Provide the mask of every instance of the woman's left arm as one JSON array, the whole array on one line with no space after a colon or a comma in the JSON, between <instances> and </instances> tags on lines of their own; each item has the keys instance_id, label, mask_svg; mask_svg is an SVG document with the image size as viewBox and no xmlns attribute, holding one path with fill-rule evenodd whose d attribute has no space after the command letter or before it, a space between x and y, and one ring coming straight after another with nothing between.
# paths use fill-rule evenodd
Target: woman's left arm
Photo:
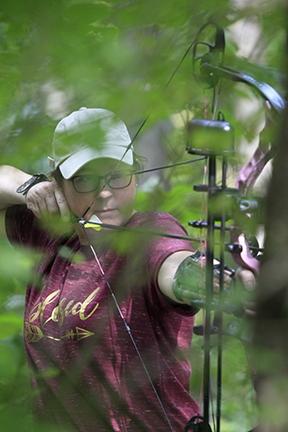
<instances>
[{"instance_id":1,"label":"woman's left arm","mask_svg":"<svg viewBox=\"0 0 288 432\"><path fill-rule=\"evenodd\" d=\"M176 252L167 257L162 264L159 270L157 279L159 288L163 295L164 295L173 301L178 303L191 305L191 300L180 299L176 297L174 293L180 283L183 286L187 287L187 291L195 291L196 295L202 288L202 283L199 287L202 272L203 273L199 260L199 256L191 251L185 250ZM244 286L246 293L252 294L256 285L256 280L253 272L247 269L239 268L236 272L236 279ZM255 304L248 301L244 293L243 298L245 315L252 317L255 311ZM214 275L213 282L213 289L214 293L219 292L219 275L218 277ZM232 279L229 271L225 271L224 278L224 282L228 287L230 284ZM179 270L175 281L175 276L179 267ZM219 260L215 260L214 263L217 264ZM186 259L186 264L182 264Z\"/></svg>"},{"instance_id":2,"label":"woman's left arm","mask_svg":"<svg viewBox=\"0 0 288 432\"><path fill-rule=\"evenodd\" d=\"M167 296L171 300L180 304L185 304L185 301L181 301L175 297L172 289L174 276L180 264L189 256L193 255L193 251L179 251L172 254L165 259L161 266L159 270L157 279L159 288L163 295ZM188 304L192 303L187 301L187 305Z\"/></svg>"}]
</instances>

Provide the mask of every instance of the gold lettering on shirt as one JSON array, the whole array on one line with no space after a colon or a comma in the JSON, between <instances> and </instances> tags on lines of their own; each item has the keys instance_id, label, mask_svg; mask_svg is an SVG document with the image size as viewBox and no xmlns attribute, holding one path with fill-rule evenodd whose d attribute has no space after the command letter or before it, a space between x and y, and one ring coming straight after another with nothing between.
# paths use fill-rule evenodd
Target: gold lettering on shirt
<instances>
[{"instance_id":1,"label":"gold lettering on shirt","mask_svg":"<svg viewBox=\"0 0 288 432\"><path fill-rule=\"evenodd\" d=\"M45 325L48 321L52 320L59 323L60 326L62 326L64 318L70 314L75 315L79 314L80 320L85 320L92 316L100 304L97 302L95 306L91 312L87 316L85 315L86 309L96 296L100 288L98 287L86 298L84 302L78 302L73 305L74 301L72 300L64 307L66 299L65 296L58 305L54 308L50 317L46 320Z\"/></svg>"},{"instance_id":2,"label":"gold lettering on shirt","mask_svg":"<svg viewBox=\"0 0 288 432\"><path fill-rule=\"evenodd\" d=\"M67 316L68 316L70 312L70 308L71 308L74 302L74 300L71 300L66 306L64 312L66 317Z\"/></svg>"},{"instance_id":3,"label":"gold lettering on shirt","mask_svg":"<svg viewBox=\"0 0 288 432\"><path fill-rule=\"evenodd\" d=\"M79 341L83 339L94 335L94 333L76 326L76 329L68 331L65 335L61 336L61 338L58 338L43 334L41 329L35 325L31 325L27 320L24 324L25 324L24 331L25 340L28 344L39 342L42 338L46 338L51 339L55 341L60 341L65 338L71 340Z\"/></svg>"},{"instance_id":4,"label":"gold lettering on shirt","mask_svg":"<svg viewBox=\"0 0 288 432\"><path fill-rule=\"evenodd\" d=\"M80 313L81 307L82 307L82 303L80 302L78 302L72 307L71 312L74 316L75 315L79 313Z\"/></svg>"},{"instance_id":5,"label":"gold lettering on shirt","mask_svg":"<svg viewBox=\"0 0 288 432\"><path fill-rule=\"evenodd\" d=\"M25 323L25 338L28 343L36 343L44 337L59 341L63 338L57 338L44 334L43 331L46 324L51 320L56 323L61 327L65 318L70 314L75 315L79 314L79 318L83 321L88 319L94 314L100 304L97 302L91 311L86 314L87 309L96 297L100 287L98 287L82 302L73 303L76 301L70 300L66 305L66 297L62 298L58 305L53 309L50 317L43 323L43 318L44 312L47 306L57 300L61 290L57 290L51 293L45 300L34 305L28 319ZM77 340L77 341L95 334L86 330L76 327L76 331L71 329L64 337L72 340L73 339ZM40 328L32 324L39 316Z\"/></svg>"},{"instance_id":6,"label":"gold lettering on shirt","mask_svg":"<svg viewBox=\"0 0 288 432\"><path fill-rule=\"evenodd\" d=\"M58 296L60 292L60 290L57 290L48 296L43 303L43 304L40 302L35 305L32 310L29 317L29 322L32 322L37 319L37 318L40 314L40 322L42 322L44 310L45 308L48 304L53 302Z\"/></svg>"},{"instance_id":7,"label":"gold lettering on shirt","mask_svg":"<svg viewBox=\"0 0 288 432\"><path fill-rule=\"evenodd\" d=\"M93 301L97 294L100 288L99 287L91 293L86 299L83 303L81 307L79 312L79 316L81 320L85 320L92 316L98 307L100 303L96 303L96 304L92 311L86 316L85 315L85 311L87 306Z\"/></svg>"},{"instance_id":8,"label":"gold lettering on shirt","mask_svg":"<svg viewBox=\"0 0 288 432\"><path fill-rule=\"evenodd\" d=\"M49 295L45 300L42 305L40 309L40 324L42 329L44 327L43 322L43 317L44 311L47 305L51 303L58 297L60 290L57 290Z\"/></svg>"}]
</instances>

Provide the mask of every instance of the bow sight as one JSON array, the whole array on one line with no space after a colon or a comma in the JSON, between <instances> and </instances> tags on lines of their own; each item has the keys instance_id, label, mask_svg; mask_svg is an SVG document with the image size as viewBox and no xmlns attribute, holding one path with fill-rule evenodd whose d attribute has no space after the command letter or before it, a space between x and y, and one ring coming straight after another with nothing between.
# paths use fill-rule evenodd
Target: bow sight
<instances>
[{"instance_id":1,"label":"bow sight","mask_svg":"<svg viewBox=\"0 0 288 432\"><path fill-rule=\"evenodd\" d=\"M218 343L217 414L216 424L218 432L220 431L221 396L221 348L222 320L221 303L223 295L224 277L224 260L225 246L224 239L226 227L225 222L231 218L231 210L226 205L222 206L220 215L217 206L217 197L221 195L225 197L225 202L229 201L228 197L235 197L238 211L243 211L243 205L237 189L228 188L226 184L227 162L227 157L234 153L234 130L232 125L225 120L223 113L219 113L217 120L214 120L216 107L213 98L212 113L212 120L202 119L193 119L188 126L187 152L192 154L205 155L208 159L208 185L195 185L193 190L209 193L207 220L204 225L207 229L205 301L204 354L204 376L203 417L190 420L185 430L207 432L211 431L209 423L210 353L210 336L213 332L211 324L211 313L213 309L213 270L214 248L214 229L220 230L220 280L219 309L217 313ZM285 106L285 101L273 88L264 82L260 82L245 73L240 72L224 65L225 38L224 30L215 23L206 23L199 31L194 42L192 60L194 77L199 85L206 89L213 89L215 97L215 88L221 79L226 79L241 82L253 87L271 106L276 112L281 113ZM234 232L234 242L229 247L238 265L244 265L256 272L259 267L259 261L251 255L245 238L238 239ZM216 157L222 158L222 173L221 186L216 186ZM210 43L201 41L204 33L212 29L215 33L214 42ZM203 222L196 221L189 223L195 227L203 228ZM255 203L246 200L244 207L248 205L250 212ZM220 221L220 225L215 224L215 220Z\"/></svg>"}]
</instances>

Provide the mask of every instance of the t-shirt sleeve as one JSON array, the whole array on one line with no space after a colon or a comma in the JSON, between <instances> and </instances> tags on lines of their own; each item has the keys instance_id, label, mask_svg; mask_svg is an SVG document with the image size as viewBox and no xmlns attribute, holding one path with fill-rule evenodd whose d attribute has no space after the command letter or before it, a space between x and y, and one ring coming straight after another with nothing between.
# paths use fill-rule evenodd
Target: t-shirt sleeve
<instances>
[{"instance_id":1,"label":"t-shirt sleeve","mask_svg":"<svg viewBox=\"0 0 288 432\"><path fill-rule=\"evenodd\" d=\"M186 315L187 314L191 315L196 314L197 310L186 305L173 305L166 299L160 291L158 285L157 278L160 267L167 257L176 252L187 250L195 253L195 249L189 239L173 238L162 236L155 236L151 235L150 239L146 244L146 274L150 282L150 286L156 290L155 294L150 293L153 297L156 294L159 302L165 307L172 308L178 312ZM159 233L177 235L175 236L183 237L188 236L186 229L180 224L180 222L170 215L165 213L161 213L159 214L151 214L141 228Z\"/></svg>"},{"instance_id":2,"label":"t-shirt sleeve","mask_svg":"<svg viewBox=\"0 0 288 432\"><path fill-rule=\"evenodd\" d=\"M6 230L8 239L12 245L16 246L17 245L26 248L40 250L44 250L48 245L50 241L50 237L46 231L42 229L37 219L33 213L24 205L17 205L7 209L5 222L6 226Z\"/></svg>"},{"instance_id":3,"label":"t-shirt sleeve","mask_svg":"<svg viewBox=\"0 0 288 432\"><path fill-rule=\"evenodd\" d=\"M181 238L172 238L163 236L155 238L151 237L148 246L147 262L148 266L151 270L151 275L152 279L156 279L160 267L166 258L170 255L176 252L186 250L191 251L192 254L195 250L190 240ZM181 237L188 236L187 232L178 220L167 214L159 214L157 223L154 226L157 232L170 235L170 234Z\"/></svg>"}]
</instances>

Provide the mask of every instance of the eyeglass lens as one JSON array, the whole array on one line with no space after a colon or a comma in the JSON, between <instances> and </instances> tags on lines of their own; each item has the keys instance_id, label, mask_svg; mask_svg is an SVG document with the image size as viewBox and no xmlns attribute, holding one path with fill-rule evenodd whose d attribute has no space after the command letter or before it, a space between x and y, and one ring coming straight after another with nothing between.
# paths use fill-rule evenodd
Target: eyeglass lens
<instances>
[{"instance_id":1,"label":"eyeglass lens","mask_svg":"<svg viewBox=\"0 0 288 432\"><path fill-rule=\"evenodd\" d=\"M128 187L131 183L132 179L132 174L128 173L126 174L111 174L104 176L90 175L76 176L72 179L73 185L76 191L80 193L86 193L91 192L95 190L99 187L100 181L102 179L104 179L106 184L113 189L120 189Z\"/></svg>"}]
</instances>

